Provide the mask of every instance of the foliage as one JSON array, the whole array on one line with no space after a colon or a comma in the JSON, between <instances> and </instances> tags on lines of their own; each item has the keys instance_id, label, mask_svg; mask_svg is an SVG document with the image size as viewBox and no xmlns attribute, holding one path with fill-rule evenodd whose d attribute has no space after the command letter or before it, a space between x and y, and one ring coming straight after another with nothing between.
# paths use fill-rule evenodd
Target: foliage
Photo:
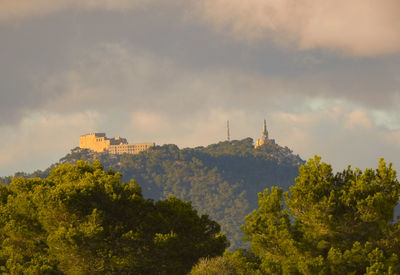
<instances>
[{"instance_id":1,"label":"foliage","mask_svg":"<svg viewBox=\"0 0 400 275\"><path fill-rule=\"evenodd\" d=\"M276 185L287 189L298 174L298 166L304 163L288 149L271 142L254 150L253 140L248 138L242 140L226 141L204 147L180 149L174 145L159 146L136 155L113 155L105 153L96 153L91 150L76 148L60 160L61 163L75 163L79 160L84 159L90 161L99 160L106 168L122 172L125 180L134 178L142 187L144 197L157 200L167 198L171 194L185 201L192 201L194 207L201 213L207 213L222 226L232 244L231 248L236 248L242 245L240 226L248 212L257 207L257 194L267 187ZM37 171L35 176L44 177L46 172ZM31 177L26 174L19 174L23 177Z\"/></svg>"},{"instance_id":2,"label":"foliage","mask_svg":"<svg viewBox=\"0 0 400 275\"><path fill-rule=\"evenodd\" d=\"M217 257L213 258L202 258L199 262L199 263L195 265L193 269L191 270L190 275L232 275L236 274L236 267L235 263L233 263L229 262L226 258L222 257Z\"/></svg>"},{"instance_id":3,"label":"foliage","mask_svg":"<svg viewBox=\"0 0 400 275\"><path fill-rule=\"evenodd\" d=\"M122 175L111 170L105 172L100 162L94 162L92 166L83 160L74 165L64 164L52 169L48 178L14 178L8 186L0 186L0 269L1 273L22 274L91 274L96 273L119 274L186 274L200 257L214 257L222 254L228 244L225 235L220 234L220 226L205 215L199 216L190 203L184 202L172 196L167 199L156 202L142 197L141 188L134 182L121 182Z\"/></svg>"},{"instance_id":4,"label":"foliage","mask_svg":"<svg viewBox=\"0 0 400 275\"><path fill-rule=\"evenodd\" d=\"M5 177L0 177L0 185L8 185L11 181L12 177L11 176L7 176Z\"/></svg>"},{"instance_id":5,"label":"foliage","mask_svg":"<svg viewBox=\"0 0 400 275\"><path fill-rule=\"evenodd\" d=\"M399 201L400 184L396 177L396 171L381 159L377 170L368 169L363 172L358 169L352 170L350 166L344 171L333 175L331 165L321 162L319 156L308 161L306 165L300 167L298 177L295 185L290 187L290 193L284 193L282 188L274 187L259 194L259 208L246 217L246 225L242 227L247 239L251 244L251 249L261 260L260 270L268 274L400 274L399 254L400 248L400 223L393 220L394 208Z\"/></svg>"},{"instance_id":6,"label":"foliage","mask_svg":"<svg viewBox=\"0 0 400 275\"><path fill-rule=\"evenodd\" d=\"M259 259L255 257L252 253L246 250L242 249L238 249L237 251L233 252L226 251L223 256L212 258L203 258L194 266L189 274L192 275L257 275L262 273L259 270Z\"/></svg>"}]
</instances>

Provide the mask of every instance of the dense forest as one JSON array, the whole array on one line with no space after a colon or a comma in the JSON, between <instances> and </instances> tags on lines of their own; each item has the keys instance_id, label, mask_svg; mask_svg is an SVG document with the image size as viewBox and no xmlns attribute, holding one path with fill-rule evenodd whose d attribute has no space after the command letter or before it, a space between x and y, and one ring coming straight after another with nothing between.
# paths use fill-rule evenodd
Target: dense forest
<instances>
[{"instance_id":1,"label":"dense forest","mask_svg":"<svg viewBox=\"0 0 400 275\"><path fill-rule=\"evenodd\" d=\"M84 161L78 161L75 165L63 164L51 170L47 179L34 178L30 179L14 178L8 186L0 185L0 273L6 274L186 274L201 257L214 257L222 254L228 245L227 237L220 233L220 226L205 215L199 216L190 204L171 196L166 199L155 202L142 196L140 186L134 182L121 182L121 174L111 170L105 171L100 162L96 161L92 165Z\"/></svg>"},{"instance_id":2,"label":"dense forest","mask_svg":"<svg viewBox=\"0 0 400 275\"><path fill-rule=\"evenodd\" d=\"M113 155L105 153L98 153L85 149L76 148L60 160L60 163L68 163L73 164L80 160L87 160L91 162L98 160L108 169L121 172L125 181L133 179L142 187L143 197L157 200L166 198L171 194L182 200L191 201L193 206L202 214L206 213L222 226L222 231L226 232L231 244L231 249L241 246L242 234L240 228L247 214L257 207L257 194L272 186L278 186L286 190L294 183L294 179L298 174L298 167L305 162L298 155L294 155L289 148L280 146L271 140L266 144L255 149L251 137L241 140L227 141L202 147L180 149L175 145L165 145L156 147L136 155ZM17 173L14 176L27 178L36 177L45 178L56 164L43 171L37 171L31 174ZM8 183L12 177L1 178L2 183Z\"/></svg>"}]
</instances>

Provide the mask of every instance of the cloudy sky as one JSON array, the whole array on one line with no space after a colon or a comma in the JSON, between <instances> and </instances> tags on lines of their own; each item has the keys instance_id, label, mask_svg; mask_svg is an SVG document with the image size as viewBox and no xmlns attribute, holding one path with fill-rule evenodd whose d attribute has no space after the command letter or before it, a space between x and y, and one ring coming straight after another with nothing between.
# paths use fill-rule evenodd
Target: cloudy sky
<instances>
[{"instance_id":1,"label":"cloudy sky","mask_svg":"<svg viewBox=\"0 0 400 275\"><path fill-rule=\"evenodd\" d=\"M400 2L396 0L324 0L52 0L0 0L0 175L10 175L17 171L31 171L45 168L77 146L79 135L96 131L106 132L108 136L124 136L131 142L153 141L159 144L174 143L181 147L191 147L213 143L226 139L226 120L230 119L232 139L240 139L247 137L258 138L261 134L263 119L266 118L271 137L281 145L290 147L305 160L317 153L339 170L350 164L361 168L377 167L378 158L383 157L400 169Z\"/></svg>"}]
</instances>

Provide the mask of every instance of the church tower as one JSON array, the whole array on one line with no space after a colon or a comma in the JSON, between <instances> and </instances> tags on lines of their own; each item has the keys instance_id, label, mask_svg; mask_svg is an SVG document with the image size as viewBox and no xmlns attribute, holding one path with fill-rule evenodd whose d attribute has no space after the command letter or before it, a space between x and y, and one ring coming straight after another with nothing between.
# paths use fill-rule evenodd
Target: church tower
<instances>
[{"instance_id":1,"label":"church tower","mask_svg":"<svg viewBox=\"0 0 400 275\"><path fill-rule=\"evenodd\" d=\"M269 138L268 137L268 133L266 124L266 120L264 118L264 123L263 128L262 137L261 139L257 139L256 141L255 148L257 148L267 143Z\"/></svg>"}]
</instances>

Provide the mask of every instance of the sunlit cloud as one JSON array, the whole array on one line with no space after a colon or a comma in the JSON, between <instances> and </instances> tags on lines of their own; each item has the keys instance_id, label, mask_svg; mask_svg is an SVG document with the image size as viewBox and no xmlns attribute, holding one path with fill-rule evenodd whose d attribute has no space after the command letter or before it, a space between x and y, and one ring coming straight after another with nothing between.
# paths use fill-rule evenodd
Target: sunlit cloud
<instances>
[{"instance_id":1,"label":"sunlit cloud","mask_svg":"<svg viewBox=\"0 0 400 275\"><path fill-rule=\"evenodd\" d=\"M293 45L300 50L317 49L327 49L341 52L347 55L362 56L373 56L400 52L400 18L398 14L400 7L400 2L396 0L381 1L369 0L356 0L352 1L340 0L317 1L311 0L285 0L281 1L267 0L204 0L199 2L199 6L206 20L213 23L216 28L221 31L231 31L235 38L253 41L268 38L272 38L279 44L289 48Z\"/></svg>"},{"instance_id":2,"label":"sunlit cloud","mask_svg":"<svg viewBox=\"0 0 400 275\"><path fill-rule=\"evenodd\" d=\"M11 171L32 171L32 169L44 169L50 164L49 161L56 162L71 149L79 145L79 135L92 131L97 128L101 115L96 112L90 112L88 111L63 115L52 113L36 113L25 118L15 127L2 128L3 137L0 146L0 174L5 175Z\"/></svg>"},{"instance_id":3,"label":"sunlit cloud","mask_svg":"<svg viewBox=\"0 0 400 275\"><path fill-rule=\"evenodd\" d=\"M152 134L158 133L161 131L168 131L171 127L171 122L164 116L153 111L149 110L144 110L140 111L136 111L132 114L129 126L132 129L137 132L137 131Z\"/></svg>"},{"instance_id":4,"label":"sunlit cloud","mask_svg":"<svg viewBox=\"0 0 400 275\"><path fill-rule=\"evenodd\" d=\"M348 129L353 129L361 127L366 128L371 128L372 126L372 121L366 111L361 110L357 109L345 115L345 127Z\"/></svg>"},{"instance_id":5,"label":"sunlit cloud","mask_svg":"<svg viewBox=\"0 0 400 275\"><path fill-rule=\"evenodd\" d=\"M198 1L190 0L186 1L178 0L37 0L2 0L0 10L0 22L12 22L23 19L37 17L68 10L87 11L95 11L100 10L114 12L124 12L152 7L169 5L171 9L181 9L179 13L186 23L199 18L210 25L223 34L230 33L238 40L253 41L271 39L281 46L300 50L321 49L326 49L346 55L364 57L398 53L400 49L400 18L398 14L400 7L400 2L396 0L377 1L373 0L328 0L324 1L304 0L284 0L280 1L270 0L202 0ZM311 62L317 62L312 57Z\"/></svg>"}]
</instances>

